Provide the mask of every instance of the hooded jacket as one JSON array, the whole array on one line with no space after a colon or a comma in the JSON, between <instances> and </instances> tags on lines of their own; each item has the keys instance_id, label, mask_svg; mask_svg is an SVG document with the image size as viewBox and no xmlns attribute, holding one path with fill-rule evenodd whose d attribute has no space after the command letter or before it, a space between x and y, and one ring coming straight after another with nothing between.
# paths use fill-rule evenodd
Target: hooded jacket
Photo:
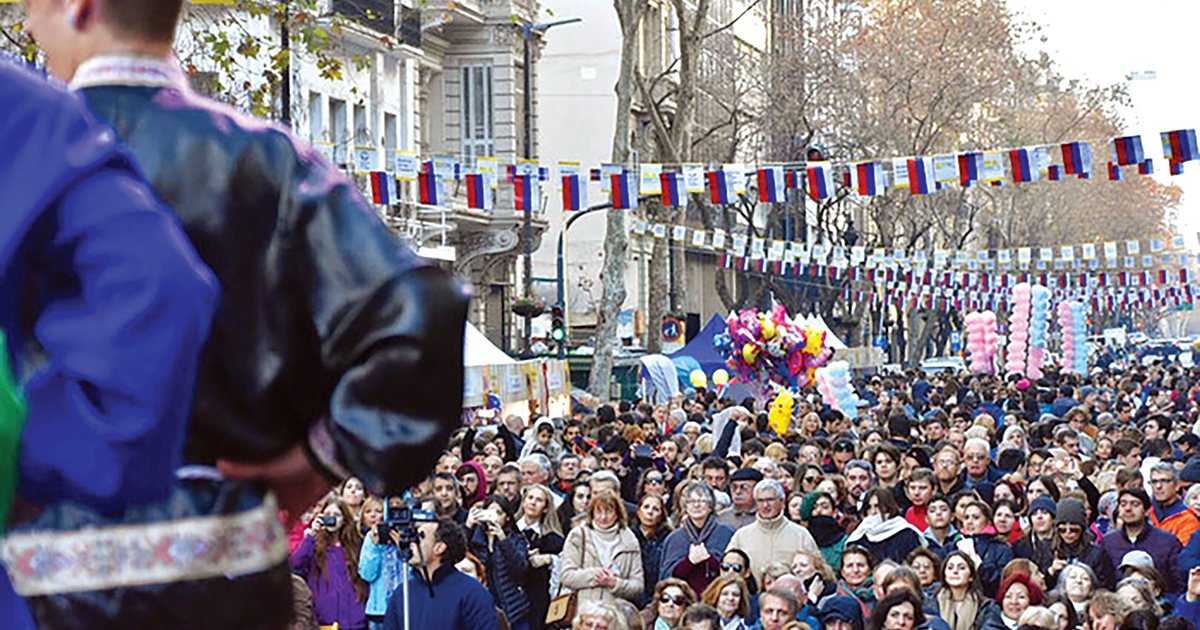
<instances>
[{"instance_id":1,"label":"hooded jacket","mask_svg":"<svg viewBox=\"0 0 1200 630\"><path fill-rule=\"evenodd\" d=\"M478 485L474 494L470 497L464 497L464 501L463 508L468 510L477 503L483 501L487 495L488 483L482 465L473 460L462 463L456 472L456 476L463 473L466 470L473 470L478 478Z\"/></svg>"},{"instance_id":2,"label":"hooded jacket","mask_svg":"<svg viewBox=\"0 0 1200 630\"><path fill-rule=\"evenodd\" d=\"M909 553L925 544L922 533L902 516L894 516L884 521L880 515L871 515L864 519L846 540L846 545L858 544L868 549L877 560L888 559L901 563L905 562Z\"/></svg>"}]
</instances>

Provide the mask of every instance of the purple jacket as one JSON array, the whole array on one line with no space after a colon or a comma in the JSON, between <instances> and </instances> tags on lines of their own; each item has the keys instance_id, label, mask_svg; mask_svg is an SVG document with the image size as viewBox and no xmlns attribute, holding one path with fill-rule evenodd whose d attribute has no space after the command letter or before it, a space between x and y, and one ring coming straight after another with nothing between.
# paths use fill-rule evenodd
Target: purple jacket
<instances>
[{"instance_id":1,"label":"purple jacket","mask_svg":"<svg viewBox=\"0 0 1200 630\"><path fill-rule=\"evenodd\" d=\"M314 609L318 623L324 626L337 622L341 628L348 629L366 628L367 624L365 614L366 601L359 601L347 570L342 546L329 546L326 551L325 568L318 577L314 558L315 538L307 535L291 556L291 565L294 573L304 578L312 592Z\"/></svg>"},{"instance_id":2,"label":"purple jacket","mask_svg":"<svg viewBox=\"0 0 1200 630\"><path fill-rule=\"evenodd\" d=\"M1155 567L1168 583L1168 592L1175 593L1182 592L1186 586L1186 577L1180 575L1178 567L1178 557L1183 547L1174 535L1151 525L1147 517L1146 528L1135 541L1130 541L1126 535L1124 529L1113 530L1100 539L1099 545L1108 555L1113 565L1114 572L1120 576L1120 565L1125 555L1130 551L1139 550L1147 552L1154 559Z\"/></svg>"}]
</instances>

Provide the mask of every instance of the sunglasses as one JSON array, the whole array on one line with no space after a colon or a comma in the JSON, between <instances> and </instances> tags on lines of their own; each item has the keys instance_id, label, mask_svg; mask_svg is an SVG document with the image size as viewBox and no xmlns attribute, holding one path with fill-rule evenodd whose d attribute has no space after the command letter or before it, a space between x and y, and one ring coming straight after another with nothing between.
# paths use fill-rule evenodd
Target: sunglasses
<instances>
[{"instance_id":1,"label":"sunglasses","mask_svg":"<svg viewBox=\"0 0 1200 630\"><path fill-rule=\"evenodd\" d=\"M731 571L737 573L743 572L743 565L739 563L721 563L721 569L727 571Z\"/></svg>"},{"instance_id":2,"label":"sunglasses","mask_svg":"<svg viewBox=\"0 0 1200 630\"><path fill-rule=\"evenodd\" d=\"M820 477L816 476L805 476L802 481L806 483L816 483L820 481Z\"/></svg>"},{"instance_id":3,"label":"sunglasses","mask_svg":"<svg viewBox=\"0 0 1200 630\"><path fill-rule=\"evenodd\" d=\"M646 480L646 484L654 484L661 485L664 483L664 479L660 477L648 477Z\"/></svg>"},{"instance_id":4,"label":"sunglasses","mask_svg":"<svg viewBox=\"0 0 1200 630\"><path fill-rule=\"evenodd\" d=\"M686 600L684 596L675 596L667 594L663 594L658 601L663 604L672 604L678 606L682 606L686 604Z\"/></svg>"},{"instance_id":5,"label":"sunglasses","mask_svg":"<svg viewBox=\"0 0 1200 630\"><path fill-rule=\"evenodd\" d=\"M834 446L834 452L854 452L855 448L852 443L839 443Z\"/></svg>"}]
</instances>

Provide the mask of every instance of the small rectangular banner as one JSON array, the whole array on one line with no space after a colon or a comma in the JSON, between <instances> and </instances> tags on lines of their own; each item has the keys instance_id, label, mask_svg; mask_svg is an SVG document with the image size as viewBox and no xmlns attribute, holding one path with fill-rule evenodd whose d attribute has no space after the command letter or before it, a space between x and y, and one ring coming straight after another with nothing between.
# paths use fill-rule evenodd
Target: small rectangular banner
<instances>
[{"instance_id":1,"label":"small rectangular banner","mask_svg":"<svg viewBox=\"0 0 1200 630\"><path fill-rule=\"evenodd\" d=\"M1180 163L1200 159L1200 147L1197 142L1197 137L1195 129L1188 129L1165 132L1161 134L1164 158L1170 162Z\"/></svg>"},{"instance_id":2,"label":"small rectangular banner","mask_svg":"<svg viewBox=\"0 0 1200 630\"><path fill-rule=\"evenodd\" d=\"M685 188L688 193L701 193L705 192L705 167L701 164L694 164L690 163L681 165L681 170L685 184Z\"/></svg>"},{"instance_id":3,"label":"small rectangular banner","mask_svg":"<svg viewBox=\"0 0 1200 630\"><path fill-rule=\"evenodd\" d=\"M980 182L989 183L1001 182L1005 180L1004 152L994 151L994 152L983 152L982 166L980 174Z\"/></svg>"},{"instance_id":4,"label":"small rectangular banner","mask_svg":"<svg viewBox=\"0 0 1200 630\"><path fill-rule=\"evenodd\" d=\"M419 160L416 152L410 151L397 151L395 157L395 168L397 178L402 181L416 181L420 170Z\"/></svg>"},{"instance_id":5,"label":"small rectangular banner","mask_svg":"<svg viewBox=\"0 0 1200 630\"><path fill-rule=\"evenodd\" d=\"M642 164L639 166L640 178L640 183L639 190L641 195L652 194L658 194L662 192L660 177L662 173L662 164Z\"/></svg>"},{"instance_id":6,"label":"small rectangular banner","mask_svg":"<svg viewBox=\"0 0 1200 630\"><path fill-rule=\"evenodd\" d=\"M1112 142L1113 160L1118 166L1126 166L1137 165L1145 160L1143 150L1141 135L1134 135L1114 138Z\"/></svg>"}]
</instances>

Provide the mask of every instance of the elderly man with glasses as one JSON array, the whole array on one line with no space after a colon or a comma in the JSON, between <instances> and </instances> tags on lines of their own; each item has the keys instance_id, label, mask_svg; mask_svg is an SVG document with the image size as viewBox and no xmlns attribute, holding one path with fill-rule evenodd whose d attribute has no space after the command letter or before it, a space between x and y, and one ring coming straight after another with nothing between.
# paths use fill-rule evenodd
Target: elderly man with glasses
<instances>
[{"instance_id":1,"label":"elderly man with glasses","mask_svg":"<svg viewBox=\"0 0 1200 630\"><path fill-rule=\"evenodd\" d=\"M776 480L765 479L755 486L754 495L757 511L755 522L738 529L730 540L729 547L744 551L750 559L751 568L757 581L761 584L763 571L771 564L777 562L788 564L798 551L807 551L815 555L820 553L819 547L807 529L786 519L784 512L786 492Z\"/></svg>"}]
</instances>

